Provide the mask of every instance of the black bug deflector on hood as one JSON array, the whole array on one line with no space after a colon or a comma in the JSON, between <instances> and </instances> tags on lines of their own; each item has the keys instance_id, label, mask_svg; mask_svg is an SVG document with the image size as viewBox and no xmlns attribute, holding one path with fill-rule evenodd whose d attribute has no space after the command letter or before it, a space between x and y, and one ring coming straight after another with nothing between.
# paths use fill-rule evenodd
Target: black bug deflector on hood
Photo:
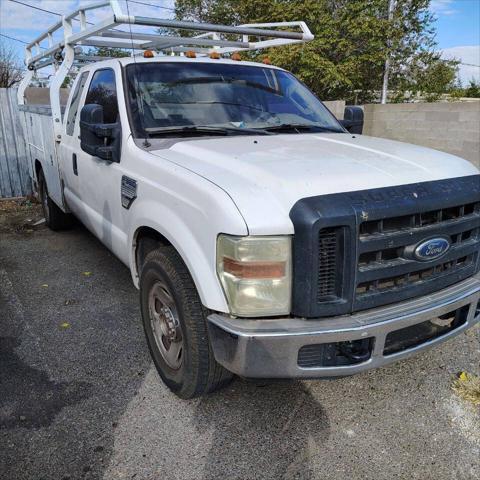
<instances>
[{"instance_id":1,"label":"black bug deflector on hood","mask_svg":"<svg viewBox=\"0 0 480 480\"><path fill-rule=\"evenodd\" d=\"M305 317L316 317L347 314L432 293L474 275L480 268L480 174L444 180L305 198L295 204L289 214L295 229L293 256L294 274L292 315ZM440 237L448 239L449 247L444 254L429 261L419 261L407 253L426 240Z\"/></svg>"}]
</instances>

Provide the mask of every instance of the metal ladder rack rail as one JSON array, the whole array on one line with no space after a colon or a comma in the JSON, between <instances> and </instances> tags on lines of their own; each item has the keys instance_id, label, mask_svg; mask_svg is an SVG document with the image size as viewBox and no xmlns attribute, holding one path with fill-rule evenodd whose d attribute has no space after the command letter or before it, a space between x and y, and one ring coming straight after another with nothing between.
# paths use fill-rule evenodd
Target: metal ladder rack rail
<instances>
[{"instance_id":1,"label":"metal ladder rack rail","mask_svg":"<svg viewBox=\"0 0 480 480\"><path fill-rule=\"evenodd\" d=\"M30 83L36 71L51 65L55 68L50 87L50 99L54 124L55 139L59 141L61 137L61 128L60 87L72 67L83 65L87 62L98 62L98 57L84 55L78 47L86 46L120 48L127 48L133 50L162 50L174 53L192 50L205 55L213 50L221 54L229 54L237 51L256 50L283 45L307 42L314 38L304 21L255 24L232 26L130 15L126 15L121 9L119 0L104 0L80 8L65 16L26 46L26 57L25 62L28 70L18 89L18 103L23 106L25 89ZM180 37L161 34L150 34L120 30L116 27L133 25L176 29L197 32L197 36L187 37ZM109 7L111 11L106 19L95 24L89 24L86 19L86 12L99 9ZM63 30L63 37L54 44L53 36ZM80 23L79 31L74 32L73 25L74 20ZM239 40L225 39L221 35L237 36ZM49 43L43 50L41 44L45 40Z\"/></svg>"}]
</instances>

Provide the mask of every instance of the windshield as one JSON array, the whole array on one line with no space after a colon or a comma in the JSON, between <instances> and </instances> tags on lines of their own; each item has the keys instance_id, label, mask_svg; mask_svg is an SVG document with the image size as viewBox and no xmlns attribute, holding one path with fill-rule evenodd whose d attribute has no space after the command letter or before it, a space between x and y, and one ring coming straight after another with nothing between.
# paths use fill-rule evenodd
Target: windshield
<instances>
[{"instance_id":1,"label":"windshield","mask_svg":"<svg viewBox=\"0 0 480 480\"><path fill-rule=\"evenodd\" d=\"M289 72L265 67L218 63L157 62L127 65L126 72L128 99L132 120L132 130L136 137L141 137L171 134L176 135L183 131L188 134L203 132L210 135L220 132L231 134L264 133L288 131L292 132L319 131L345 132L335 118L311 92Z\"/></svg>"}]
</instances>

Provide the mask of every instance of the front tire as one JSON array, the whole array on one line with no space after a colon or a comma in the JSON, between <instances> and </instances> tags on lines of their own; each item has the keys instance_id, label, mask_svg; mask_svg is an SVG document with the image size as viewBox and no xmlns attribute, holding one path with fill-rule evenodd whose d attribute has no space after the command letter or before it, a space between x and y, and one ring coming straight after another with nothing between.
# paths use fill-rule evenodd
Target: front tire
<instances>
[{"instance_id":1,"label":"front tire","mask_svg":"<svg viewBox=\"0 0 480 480\"><path fill-rule=\"evenodd\" d=\"M52 230L56 231L69 228L72 224L72 219L71 215L65 213L53 202L49 196L46 180L42 170L39 171L38 178L39 194L46 225Z\"/></svg>"},{"instance_id":2,"label":"front tire","mask_svg":"<svg viewBox=\"0 0 480 480\"><path fill-rule=\"evenodd\" d=\"M228 384L233 375L216 362L209 341L207 329L207 311L202 304L192 279L182 259L172 246L161 246L148 254L142 267L140 282L140 295L142 318L148 345L156 367L164 383L180 398L189 399L214 391Z\"/></svg>"}]
</instances>

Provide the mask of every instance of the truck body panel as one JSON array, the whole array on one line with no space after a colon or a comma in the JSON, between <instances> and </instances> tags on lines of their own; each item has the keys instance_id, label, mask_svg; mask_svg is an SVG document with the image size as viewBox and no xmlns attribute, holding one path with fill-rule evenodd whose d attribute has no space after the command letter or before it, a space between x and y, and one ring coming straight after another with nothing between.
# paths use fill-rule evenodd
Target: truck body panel
<instances>
[{"instance_id":1,"label":"truck body panel","mask_svg":"<svg viewBox=\"0 0 480 480\"><path fill-rule=\"evenodd\" d=\"M19 107L23 114L23 124L29 156L29 170L32 178L36 180L36 161L41 164L46 179L48 183L49 193L53 201L59 206L65 208L63 200L62 189L60 181L60 171L58 161L57 145L55 141L52 115L50 106L46 105L24 105Z\"/></svg>"}]
</instances>

